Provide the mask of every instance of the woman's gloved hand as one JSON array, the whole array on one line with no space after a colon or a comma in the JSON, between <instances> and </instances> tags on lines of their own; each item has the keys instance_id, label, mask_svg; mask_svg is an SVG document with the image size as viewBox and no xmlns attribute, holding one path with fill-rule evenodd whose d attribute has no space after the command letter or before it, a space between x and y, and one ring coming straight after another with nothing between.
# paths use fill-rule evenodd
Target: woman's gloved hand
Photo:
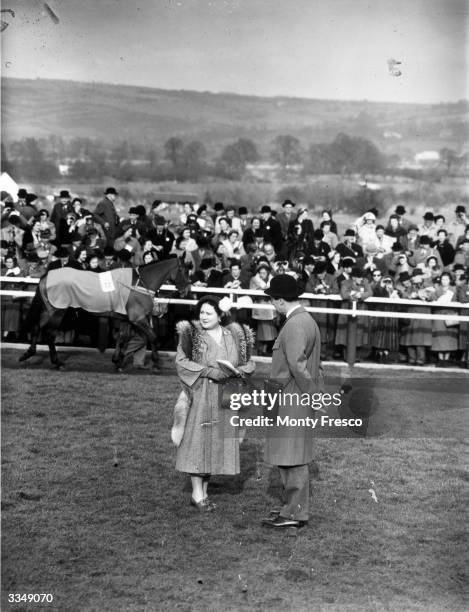
<instances>
[{"instance_id":1,"label":"woman's gloved hand","mask_svg":"<svg viewBox=\"0 0 469 612\"><path fill-rule=\"evenodd\" d=\"M208 367L203 370L202 369L201 375L202 377L206 377L216 381L221 381L227 379L229 376L225 373L220 368L216 367Z\"/></svg>"}]
</instances>

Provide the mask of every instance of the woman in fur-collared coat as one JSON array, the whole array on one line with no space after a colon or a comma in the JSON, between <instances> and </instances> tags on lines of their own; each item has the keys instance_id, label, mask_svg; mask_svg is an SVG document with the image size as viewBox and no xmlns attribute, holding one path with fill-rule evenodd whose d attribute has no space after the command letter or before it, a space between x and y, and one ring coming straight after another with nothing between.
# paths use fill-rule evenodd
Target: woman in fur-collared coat
<instances>
[{"instance_id":1,"label":"woman in fur-collared coat","mask_svg":"<svg viewBox=\"0 0 469 612\"><path fill-rule=\"evenodd\" d=\"M238 429L230 425L231 411L220 407L220 399L223 391L220 387L230 376L220 366L217 360L227 360L243 375L253 373L255 365L251 358L253 335L249 328L235 323L224 325L224 313L219 304L221 300L213 296L206 296L200 299L196 307L196 322L183 321L178 323L179 341L176 356L177 373L184 387L183 397L178 399L178 403L184 400L184 395L188 397L188 412L181 440L177 450L176 469L191 475L192 487L191 505L202 511L213 509L213 505L208 501L207 490L209 479L212 474L234 475L240 473ZM173 426L172 438L177 445L179 440L175 439Z\"/></svg>"}]
</instances>

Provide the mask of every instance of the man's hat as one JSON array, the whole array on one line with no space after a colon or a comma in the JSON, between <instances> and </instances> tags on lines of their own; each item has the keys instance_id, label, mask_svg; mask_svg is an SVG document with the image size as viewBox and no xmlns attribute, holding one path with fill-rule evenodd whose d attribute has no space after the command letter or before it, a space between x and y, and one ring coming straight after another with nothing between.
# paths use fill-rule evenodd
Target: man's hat
<instances>
[{"instance_id":1,"label":"man's hat","mask_svg":"<svg viewBox=\"0 0 469 612\"><path fill-rule=\"evenodd\" d=\"M27 193L26 197L26 201L29 205L30 204L39 198L38 197L36 194L32 193Z\"/></svg>"},{"instance_id":2,"label":"man's hat","mask_svg":"<svg viewBox=\"0 0 469 612\"><path fill-rule=\"evenodd\" d=\"M57 251L54 253L55 257L62 258L68 257L70 256L70 252L69 251L66 247L60 246Z\"/></svg>"},{"instance_id":3,"label":"man's hat","mask_svg":"<svg viewBox=\"0 0 469 612\"><path fill-rule=\"evenodd\" d=\"M203 258L199 266L201 270L206 270L215 266L216 264L215 260L213 258L207 257L208 258Z\"/></svg>"},{"instance_id":4,"label":"man's hat","mask_svg":"<svg viewBox=\"0 0 469 612\"><path fill-rule=\"evenodd\" d=\"M286 299L297 299L301 293L296 280L293 276L286 274L281 274L274 277L270 283L270 287L264 290L264 293L275 299L285 298Z\"/></svg>"},{"instance_id":5,"label":"man's hat","mask_svg":"<svg viewBox=\"0 0 469 612\"><path fill-rule=\"evenodd\" d=\"M248 214L248 210L245 206L241 206L240 208L239 206L238 213L239 215Z\"/></svg>"},{"instance_id":6,"label":"man's hat","mask_svg":"<svg viewBox=\"0 0 469 612\"><path fill-rule=\"evenodd\" d=\"M466 214L466 210L465 206L461 205L458 205L455 210L455 214L462 213Z\"/></svg>"},{"instance_id":7,"label":"man's hat","mask_svg":"<svg viewBox=\"0 0 469 612\"><path fill-rule=\"evenodd\" d=\"M154 219L155 225L160 226L161 226L166 224L166 218L160 215L156 215Z\"/></svg>"},{"instance_id":8,"label":"man's hat","mask_svg":"<svg viewBox=\"0 0 469 612\"><path fill-rule=\"evenodd\" d=\"M351 272L351 276L357 278L363 278L364 274L363 270L360 267L356 266L354 267L353 267Z\"/></svg>"},{"instance_id":9,"label":"man's hat","mask_svg":"<svg viewBox=\"0 0 469 612\"><path fill-rule=\"evenodd\" d=\"M426 220L434 220L434 214L430 211L428 211L424 214L423 219Z\"/></svg>"},{"instance_id":10,"label":"man's hat","mask_svg":"<svg viewBox=\"0 0 469 612\"><path fill-rule=\"evenodd\" d=\"M353 267L355 262L351 257L346 257L341 260L341 265L343 268L348 267Z\"/></svg>"},{"instance_id":11,"label":"man's hat","mask_svg":"<svg viewBox=\"0 0 469 612\"><path fill-rule=\"evenodd\" d=\"M411 277L407 271L406 271L399 273L398 279L400 282L404 282L405 281L410 280Z\"/></svg>"},{"instance_id":12,"label":"man's hat","mask_svg":"<svg viewBox=\"0 0 469 612\"><path fill-rule=\"evenodd\" d=\"M287 205L291 205L293 207L297 205L292 201L290 199L286 199L282 204L282 207L285 207Z\"/></svg>"},{"instance_id":13,"label":"man's hat","mask_svg":"<svg viewBox=\"0 0 469 612\"><path fill-rule=\"evenodd\" d=\"M303 260L303 264L304 266L309 265L314 265L316 264L315 259L310 255L306 255Z\"/></svg>"},{"instance_id":14,"label":"man's hat","mask_svg":"<svg viewBox=\"0 0 469 612\"><path fill-rule=\"evenodd\" d=\"M221 211L225 209L223 202L216 202L214 205L214 210L217 211Z\"/></svg>"},{"instance_id":15,"label":"man's hat","mask_svg":"<svg viewBox=\"0 0 469 612\"><path fill-rule=\"evenodd\" d=\"M402 215L406 214L406 210L404 206L400 205L398 205L395 209L395 213L398 215Z\"/></svg>"},{"instance_id":16,"label":"man's hat","mask_svg":"<svg viewBox=\"0 0 469 612\"><path fill-rule=\"evenodd\" d=\"M316 240L322 240L324 236L324 234L322 230L320 229L318 229L313 232L313 238Z\"/></svg>"},{"instance_id":17,"label":"man's hat","mask_svg":"<svg viewBox=\"0 0 469 612\"><path fill-rule=\"evenodd\" d=\"M18 198L25 199L27 195L27 190L23 188L20 188L18 191Z\"/></svg>"},{"instance_id":18,"label":"man's hat","mask_svg":"<svg viewBox=\"0 0 469 612\"><path fill-rule=\"evenodd\" d=\"M420 237L419 242L420 245L429 245L431 244L431 240L429 236L425 235L424 235Z\"/></svg>"},{"instance_id":19,"label":"man's hat","mask_svg":"<svg viewBox=\"0 0 469 612\"><path fill-rule=\"evenodd\" d=\"M356 235L354 230L349 228L345 232L345 236L354 236Z\"/></svg>"},{"instance_id":20,"label":"man's hat","mask_svg":"<svg viewBox=\"0 0 469 612\"><path fill-rule=\"evenodd\" d=\"M261 214L266 213L271 213L272 211L270 206L268 205L263 205L260 211Z\"/></svg>"},{"instance_id":21,"label":"man's hat","mask_svg":"<svg viewBox=\"0 0 469 612\"><path fill-rule=\"evenodd\" d=\"M118 195L118 193L114 187L109 187L104 191L105 195L113 194L114 195Z\"/></svg>"},{"instance_id":22,"label":"man's hat","mask_svg":"<svg viewBox=\"0 0 469 612\"><path fill-rule=\"evenodd\" d=\"M415 268L412 272L412 278L416 277L417 276L422 276L424 274L422 269L418 268Z\"/></svg>"},{"instance_id":23,"label":"man's hat","mask_svg":"<svg viewBox=\"0 0 469 612\"><path fill-rule=\"evenodd\" d=\"M318 261L315 265L313 272L315 274L320 274L326 271L327 267L327 263L326 262Z\"/></svg>"},{"instance_id":24,"label":"man's hat","mask_svg":"<svg viewBox=\"0 0 469 612\"><path fill-rule=\"evenodd\" d=\"M59 198L69 198L71 197L69 191L67 190L61 190L59 194Z\"/></svg>"}]
</instances>

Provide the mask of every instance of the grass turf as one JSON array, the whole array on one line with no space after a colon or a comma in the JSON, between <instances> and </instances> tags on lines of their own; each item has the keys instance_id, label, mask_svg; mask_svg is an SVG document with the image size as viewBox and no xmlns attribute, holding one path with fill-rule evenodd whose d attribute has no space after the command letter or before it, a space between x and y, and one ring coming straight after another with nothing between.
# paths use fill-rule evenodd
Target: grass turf
<instances>
[{"instance_id":1,"label":"grass turf","mask_svg":"<svg viewBox=\"0 0 469 612\"><path fill-rule=\"evenodd\" d=\"M396 395L396 406L406 398L406 411L393 413L419 422L427 410L440 434L418 438L318 438L312 469L312 514L309 526L294 536L261 528L258 520L279 502L280 486L277 472L262 463L262 440L249 439L242 443L242 475L214 478L211 493L219 508L214 514L200 515L190 507L187 477L174 471L174 453L169 436L173 405L179 386L173 371L162 376L113 374L108 356L71 354L66 372L56 372L38 358L39 366L18 367L16 352L6 350L3 355L2 445L3 491L2 610L28 610L32 604L7 604L8 593L53 593L53 604L34 605L35 609L120 611L155 610L361 610L463 610L467 578L464 531L465 522L463 498L468 478L464 467L468 456L460 410L441 404L446 383L404 381L401 374L383 374L382 388ZM447 410L439 421L434 417L439 407Z\"/></svg>"}]
</instances>

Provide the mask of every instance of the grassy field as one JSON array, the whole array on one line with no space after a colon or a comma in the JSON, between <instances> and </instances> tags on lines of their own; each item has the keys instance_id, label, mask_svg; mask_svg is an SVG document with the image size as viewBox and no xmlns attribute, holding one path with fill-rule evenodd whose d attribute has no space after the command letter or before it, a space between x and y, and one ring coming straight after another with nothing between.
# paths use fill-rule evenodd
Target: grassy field
<instances>
[{"instance_id":1,"label":"grassy field","mask_svg":"<svg viewBox=\"0 0 469 612\"><path fill-rule=\"evenodd\" d=\"M3 490L2 610L32 610L32 604L7 604L8 593L53 593L54 602L33 609L85 611L202 610L435 611L468 609L463 597L467 579L464 496L467 491L467 444L464 418L468 377L434 380L434 375L379 371L366 384L373 385L388 427L386 436L364 438L318 438L312 470L312 514L309 526L294 536L262 529L258 520L279 503L280 486L277 472L262 463L262 440L249 438L242 443L242 472L240 476L215 478L211 490L219 509L212 515L198 515L189 505L189 487L185 476L174 471L174 454L169 435L178 380L170 369L162 377L144 373L113 374L109 355L68 353L66 372L53 371L42 355L27 367L18 365L16 351L4 350L2 360L2 458ZM330 369L328 384L336 389L342 375Z\"/></svg>"}]
</instances>

